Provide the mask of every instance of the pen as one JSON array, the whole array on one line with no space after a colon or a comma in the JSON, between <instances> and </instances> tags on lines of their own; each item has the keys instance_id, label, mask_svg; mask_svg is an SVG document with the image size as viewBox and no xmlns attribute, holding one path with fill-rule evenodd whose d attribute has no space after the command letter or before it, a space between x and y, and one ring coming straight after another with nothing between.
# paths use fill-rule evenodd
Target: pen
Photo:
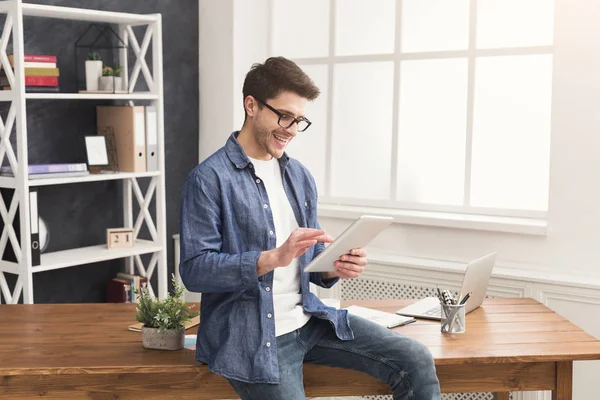
<instances>
[{"instance_id":1,"label":"pen","mask_svg":"<svg viewBox=\"0 0 600 400\"><path fill-rule=\"evenodd\" d=\"M442 293L439 288L439 285L436 285L437 290L438 294L438 298L440 302L441 303L445 303L443 298Z\"/></svg>"},{"instance_id":2,"label":"pen","mask_svg":"<svg viewBox=\"0 0 600 400\"><path fill-rule=\"evenodd\" d=\"M462 305L466 303L466 302L469 298L471 293L469 291L469 294L468 292L460 302L459 304Z\"/></svg>"}]
</instances>

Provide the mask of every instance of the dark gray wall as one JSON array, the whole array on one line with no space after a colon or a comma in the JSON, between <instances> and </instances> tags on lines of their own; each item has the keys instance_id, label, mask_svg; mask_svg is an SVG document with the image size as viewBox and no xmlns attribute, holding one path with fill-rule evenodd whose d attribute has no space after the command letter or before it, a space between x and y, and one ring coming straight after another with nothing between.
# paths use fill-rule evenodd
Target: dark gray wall
<instances>
[{"instance_id":1,"label":"dark gray wall","mask_svg":"<svg viewBox=\"0 0 600 400\"><path fill-rule=\"evenodd\" d=\"M29 2L41 4L136 13L161 13L163 24L163 57L165 125L167 233L167 256L169 277L173 270L172 234L179 232L180 193L187 174L197 164L198 156L198 0L39 0ZM121 181L113 181L44 187L39 188L39 213L48 223L51 234L48 252L105 243L105 228L123 226L121 197L122 187ZM95 107L104 102L80 100L27 100L27 111L29 163L74 162L86 162L83 136L96 133ZM105 302L105 284L119 271L124 270L123 260L115 260L34 274L34 299L36 303ZM76 87L75 42L88 26L87 23L54 19L26 17L24 23L25 53L57 54L61 76L59 80L62 92L74 92ZM135 29L140 46L143 38L143 30ZM5 274L12 288L16 277ZM5 119L7 108L0 111ZM154 202L150 209L154 215L155 207ZM134 208L134 223L138 209ZM146 230L141 236L149 237ZM144 80L141 73L138 82ZM147 57L150 66L149 50Z\"/></svg>"}]
</instances>

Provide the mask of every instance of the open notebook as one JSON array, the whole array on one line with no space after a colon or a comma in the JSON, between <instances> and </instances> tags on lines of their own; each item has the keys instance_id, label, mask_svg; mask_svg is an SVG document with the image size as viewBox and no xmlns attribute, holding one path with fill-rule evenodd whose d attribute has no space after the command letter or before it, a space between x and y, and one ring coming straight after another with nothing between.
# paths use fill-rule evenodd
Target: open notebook
<instances>
[{"instance_id":1,"label":"open notebook","mask_svg":"<svg viewBox=\"0 0 600 400\"><path fill-rule=\"evenodd\" d=\"M393 328L411 323L415 321L415 317L407 317L374 309L353 305L346 308L350 314L356 315L371 321L387 328Z\"/></svg>"}]
</instances>

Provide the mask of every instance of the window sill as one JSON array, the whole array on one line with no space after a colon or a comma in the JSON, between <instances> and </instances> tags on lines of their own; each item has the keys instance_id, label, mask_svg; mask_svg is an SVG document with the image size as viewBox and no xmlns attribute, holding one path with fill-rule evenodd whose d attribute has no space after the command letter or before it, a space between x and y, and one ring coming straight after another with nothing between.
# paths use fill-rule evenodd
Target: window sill
<instances>
[{"instance_id":1,"label":"window sill","mask_svg":"<svg viewBox=\"0 0 600 400\"><path fill-rule=\"evenodd\" d=\"M395 219L394 223L403 224L477 230L514 233L542 236L547 235L547 220L543 219L508 217L440 212L369 207L349 206L333 204L325 204L319 203L318 217L353 219L363 215L391 216Z\"/></svg>"},{"instance_id":2,"label":"window sill","mask_svg":"<svg viewBox=\"0 0 600 400\"><path fill-rule=\"evenodd\" d=\"M494 266L492 278L498 279L577 288L582 289L600 290L600 276L593 276L583 271L572 271L568 274L550 270L548 267L506 262L501 261ZM377 265L386 268L402 268L413 269L418 272L419 276L424 276L423 273L431 275L433 280L437 273L460 275L456 282L461 282L466 269L467 261L463 262L449 261L392 254L382 251L369 251L368 258L371 270L377 270ZM390 276L390 270L385 269L384 276ZM405 273L401 273L399 277L405 277Z\"/></svg>"}]
</instances>

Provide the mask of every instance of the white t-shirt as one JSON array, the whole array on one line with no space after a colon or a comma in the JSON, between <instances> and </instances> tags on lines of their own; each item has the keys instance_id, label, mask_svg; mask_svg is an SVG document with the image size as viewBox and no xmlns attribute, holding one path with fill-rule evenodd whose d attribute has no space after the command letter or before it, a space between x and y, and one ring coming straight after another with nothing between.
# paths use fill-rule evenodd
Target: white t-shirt
<instances>
[{"instance_id":1,"label":"white t-shirt","mask_svg":"<svg viewBox=\"0 0 600 400\"><path fill-rule=\"evenodd\" d=\"M303 326L309 321L310 315L304 313L302 306L302 296L300 292L300 271L298 259L294 259L291 264L285 267L279 267L274 270L273 296L276 336L288 333ZM269 200L274 221L276 240L276 247L280 247L288 238L293 231L299 228L287 196L284 191L280 167L277 159L273 158L267 162L250 158L254 165L256 174L261 179L265 186Z\"/></svg>"}]
</instances>

